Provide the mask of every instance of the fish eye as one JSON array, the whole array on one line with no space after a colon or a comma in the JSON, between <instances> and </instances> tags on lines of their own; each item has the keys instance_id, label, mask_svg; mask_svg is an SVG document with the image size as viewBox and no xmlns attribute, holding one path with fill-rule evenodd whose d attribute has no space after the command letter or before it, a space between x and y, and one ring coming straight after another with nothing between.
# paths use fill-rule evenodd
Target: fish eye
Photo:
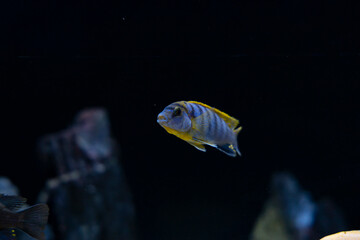
<instances>
[{"instance_id":1,"label":"fish eye","mask_svg":"<svg viewBox=\"0 0 360 240\"><path fill-rule=\"evenodd\" d=\"M173 113L172 116L173 117L180 116L181 114L181 110L178 106L177 108L175 108Z\"/></svg>"}]
</instances>

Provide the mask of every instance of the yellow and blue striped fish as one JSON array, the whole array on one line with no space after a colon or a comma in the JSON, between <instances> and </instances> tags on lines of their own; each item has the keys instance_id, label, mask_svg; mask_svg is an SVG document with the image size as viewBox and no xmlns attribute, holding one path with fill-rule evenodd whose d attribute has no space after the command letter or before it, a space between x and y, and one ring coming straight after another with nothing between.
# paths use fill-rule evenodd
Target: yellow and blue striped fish
<instances>
[{"instance_id":1,"label":"yellow and blue striped fish","mask_svg":"<svg viewBox=\"0 0 360 240\"><path fill-rule=\"evenodd\" d=\"M192 145L198 149L205 152L206 151L204 144L214 147L230 156L235 157L238 153L241 157L237 142L237 135L243 127L236 128L239 123L238 120L215 108L209 106L200 102L192 101L180 101L168 105L158 116L157 121L167 132L176 136Z\"/></svg>"}]
</instances>

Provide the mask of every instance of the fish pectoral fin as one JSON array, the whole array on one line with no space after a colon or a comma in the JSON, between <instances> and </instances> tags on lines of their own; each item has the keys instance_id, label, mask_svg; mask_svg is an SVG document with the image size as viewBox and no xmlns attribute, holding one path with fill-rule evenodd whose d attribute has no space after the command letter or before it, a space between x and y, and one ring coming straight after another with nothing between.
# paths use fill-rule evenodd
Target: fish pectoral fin
<instances>
[{"instance_id":1,"label":"fish pectoral fin","mask_svg":"<svg viewBox=\"0 0 360 240\"><path fill-rule=\"evenodd\" d=\"M230 156L235 157L236 157L236 150L232 144L226 144L222 145L216 145L216 148L221 151L225 153Z\"/></svg>"},{"instance_id":2,"label":"fish pectoral fin","mask_svg":"<svg viewBox=\"0 0 360 240\"><path fill-rule=\"evenodd\" d=\"M201 151L206 152L206 148L200 143L192 141L187 141L187 142L196 148Z\"/></svg>"}]
</instances>

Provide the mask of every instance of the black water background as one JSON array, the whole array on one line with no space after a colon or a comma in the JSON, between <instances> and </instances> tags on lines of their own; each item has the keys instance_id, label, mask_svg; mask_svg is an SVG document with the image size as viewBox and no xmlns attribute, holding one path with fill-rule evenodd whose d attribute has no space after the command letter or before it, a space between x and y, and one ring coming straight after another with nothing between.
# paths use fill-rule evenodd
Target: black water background
<instances>
[{"instance_id":1,"label":"black water background","mask_svg":"<svg viewBox=\"0 0 360 240\"><path fill-rule=\"evenodd\" d=\"M355 23L358 4L349 3L302 1L184 1L180 3L129 1L109 2L91 1L40 1L36 3L21 1L2 2L0 73L2 144L2 156L0 174L8 176L20 187L21 194L34 202L45 178L37 166L36 141L42 135L63 129L70 124L75 114L85 107L98 106L108 108L114 136L121 147L121 159L134 197L140 234L145 239L237 239L248 235L268 195L270 176L277 171L291 171L316 200L326 197L333 199L345 213L351 230L359 227L359 195L357 188L359 181L359 126L360 118L358 100L360 70L359 65L359 31ZM204 154L167 133L156 124L156 116L167 104L179 100L198 100L220 109L238 118L244 128L239 137L239 147L243 154L242 158L232 159L213 149Z\"/></svg>"}]
</instances>

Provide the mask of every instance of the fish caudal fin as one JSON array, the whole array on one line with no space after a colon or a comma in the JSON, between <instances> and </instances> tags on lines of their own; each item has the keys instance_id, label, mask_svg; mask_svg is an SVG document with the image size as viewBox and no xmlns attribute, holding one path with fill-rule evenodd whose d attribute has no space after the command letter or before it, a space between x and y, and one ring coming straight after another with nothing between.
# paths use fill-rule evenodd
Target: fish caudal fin
<instances>
[{"instance_id":1,"label":"fish caudal fin","mask_svg":"<svg viewBox=\"0 0 360 240\"><path fill-rule=\"evenodd\" d=\"M22 216L19 228L31 236L39 240L45 240L45 238L44 229L47 223L49 213L49 209L47 205L45 204L38 204L31 207L20 212L18 213L22 215Z\"/></svg>"},{"instance_id":2,"label":"fish caudal fin","mask_svg":"<svg viewBox=\"0 0 360 240\"><path fill-rule=\"evenodd\" d=\"M216 145L216 148L221 151L232 157L236 157L236 152L237 152L233 145L231 144L227 144L223 145Z\"/></svg>"},{"instance_id":3,"label":"fish caudal fin","mask_svg":"<svg viewBox=\"0 0 360 240\"><path fill-rule=\"evenodd\" d=\"M242 129L242 126L239 126L238 128L234 130L235 135L237 138L237 136ZM236 139L236 144L235 142L234 147L239 156L241 156L241 153L238 148L237 141Z\"/></svg>"},{"instance_id":4,"label":"fish caudal fin","mask_svg":"<svg viewBox=\"0 0 360 240\"><path fill-rule=\"evenodd\" d=\"M242 155L238 148L237 143L235 147L234 145L234 147L239 156L241 156Z\"/></svg>"}]
</instances>

